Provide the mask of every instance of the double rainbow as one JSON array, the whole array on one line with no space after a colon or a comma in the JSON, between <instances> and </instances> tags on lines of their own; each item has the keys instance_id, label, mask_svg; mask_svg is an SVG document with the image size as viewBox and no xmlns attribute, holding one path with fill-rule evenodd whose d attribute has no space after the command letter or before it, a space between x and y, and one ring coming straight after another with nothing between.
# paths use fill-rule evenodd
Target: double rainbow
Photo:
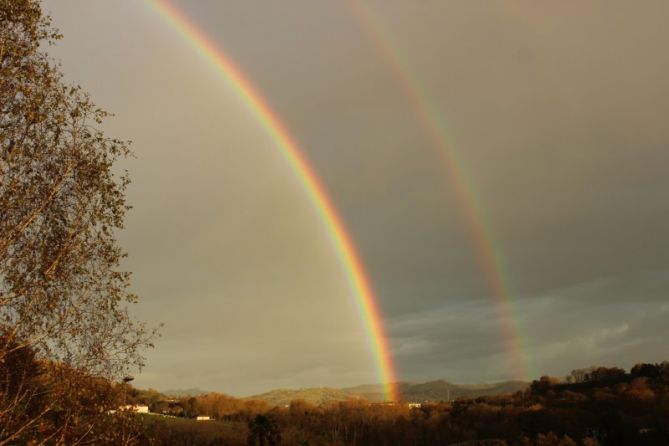
<instances>
[{"instance_id":1,"label":"double rainbow","mask_svg":"<svg viewBox=\"0 0 669 446\"><path fill-rule=\"evenodd\" d=\"M162 16L176 30L208 61L213 65L259 122L289 164L322 222L338 256L353 293L364 323L375 360L379 382L383 384L386 398L393 401L398 399L395 371L381 313L367 273L356 250L354 243L343 222L317 175L297 143L288 130L272 110L267 102L247 77L220 48L209 39L179 10L165 0L147 0L150 6Z\"/></svg>"}]
</instances>

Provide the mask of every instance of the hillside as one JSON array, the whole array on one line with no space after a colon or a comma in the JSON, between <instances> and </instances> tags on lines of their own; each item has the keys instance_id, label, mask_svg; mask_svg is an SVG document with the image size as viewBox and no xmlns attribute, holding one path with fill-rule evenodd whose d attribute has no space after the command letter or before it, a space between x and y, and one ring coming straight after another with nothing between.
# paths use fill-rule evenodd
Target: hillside
<instances>
[{"instance_id":1,"label":"hillside","mask_svg":"<svg viewBox=\"0 0 669 446\"><path fill-rule=\"evenodd\" d=\"M336 401L343 401L362 398L360 396L346 391L345 389L341 389L322 387L316 388L288 389L277 389L262 394L256 395L246 398L248 401L253 399L265 401L272 406L283 406L288 404L292 401L299 400L303 400L315 405L319 405L324 403Z\"/></svg>"},{"instance_id":2,"label":"hillside","mask_svg":"<svg viewBox=\"0 0 669 446\"><path fill-rule=\"evenodd\" d=\"M442 380L437 380L423 383L402 382L398 384L400 395L403 401L426 402L432 402L453 400L459 398L475 398L481 396L490 396L513 393L527 388L529 383L517 381L512 381L488 384L464 385L455 384ZM355 399L363 399L373 402L380 402L386 399L381 385L370 384L340 389L324 387L295 389L279 389L246 398L262 400L273 406L281 406L289 404L293 400L303 400L316 405L328 402Z\"/></svg>"}]
</instances>

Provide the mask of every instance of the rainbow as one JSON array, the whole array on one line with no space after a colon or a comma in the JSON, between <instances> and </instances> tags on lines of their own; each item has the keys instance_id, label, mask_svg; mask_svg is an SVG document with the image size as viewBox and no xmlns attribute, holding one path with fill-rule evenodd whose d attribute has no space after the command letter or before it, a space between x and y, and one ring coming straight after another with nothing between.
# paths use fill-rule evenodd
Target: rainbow
<instances>
[{"instance_id":1,"label":"rainbow","mask_svg":"<svg viewBox=\"0 0 669 446\"><path fill-rule=\"evenodd\" d=\"M281 152L305 191L324 226L339 259L353 293L366 330L372 352L374 356L379 382L383 385L386 398L391 401L398 400L396 372L394 366L381 312L367 273L356 250L354 243L343 222L316 173L297 143L260 93L247 77L222 50L209 39L179 10L165 0L147 0L152 9L156 11L194 47L206 60L210 62L260 123L275 145Z\"/></svg>"},{"instance_id":2,"label":"rainbow","mask_svg":"<svg viewBox=\"0 0 669 446\"><path fill-rule=\"evenodd\" d=\"M448 142L447 133L441 125L434 108L430 105L429 96L400 54L394 47L391 40L364 1L350 0L345 2L354 18L385 62L389 66L427 139L431 145L437 152L446 175L447 186L455 200L477 256L492 300L495 304L495 317L499 325L500 334L509 363L508 367L515 379L527 380L534 376L530 364L529 355L525 354L522 332L516 317L517 310L514 306L511 289L503 269L500 251L495 246L473 186L466 176L462 163Z\"/></svg>"}]
</instances>

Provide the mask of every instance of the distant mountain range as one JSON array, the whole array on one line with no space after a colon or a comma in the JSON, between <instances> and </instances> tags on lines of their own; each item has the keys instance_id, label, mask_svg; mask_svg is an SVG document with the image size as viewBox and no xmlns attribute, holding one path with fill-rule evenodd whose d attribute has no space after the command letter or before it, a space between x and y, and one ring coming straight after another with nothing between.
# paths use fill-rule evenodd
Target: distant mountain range
<instances>
[{"instance_id":1,"label":"distant mountain range","mask_svg":"<svg viewBox=\"0 0 669 446\"><path fill-rule=\"evenodd\" d=\"M459 398L473 398L484 396L515 393L517 391L526 389L530 383L519 381L509 381L497 383L469 385L455 384L442 380L438 380L422 383L413 383L403 382L398 384L400 396L406 402L436 402L453 400ZM342 401L353 399L363 399L373 402L380 402L386 400L382 385L372 384L339 389L324 387L296 389L279 389L246 398L263 400L272 405L282 406L288 404L292 401L301 399L316 405L329 402Z\"/></svg>"}]
</instances>

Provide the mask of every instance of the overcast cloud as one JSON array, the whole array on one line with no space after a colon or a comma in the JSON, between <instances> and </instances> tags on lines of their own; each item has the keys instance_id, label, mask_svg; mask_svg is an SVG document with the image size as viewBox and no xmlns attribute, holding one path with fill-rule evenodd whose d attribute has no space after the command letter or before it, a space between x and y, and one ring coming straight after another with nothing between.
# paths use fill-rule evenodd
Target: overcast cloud
<instances>
[{"instance_id":1,"label":"overcast cloud","mask_svg":"<svg viewBox=\"0 0 669 446\"><path fill-rule=\"evenodd\" d=\"M524 351L535 375L564 373L597 363L630 367L636 362L669 360L663 340L669 338L669 243L665 232L669 224L669 51L668 4L663 1L594 1L569 3L437 1L383 1L367 3L427 94L476 193L511 290ZM44 5L66 37L53 51L68 78L91 92L97 103L118 115L105 126L109 134L133 140L137 158L126 163L134 180L128 195L134 208L120 238L130 257L125 266L134 273L134 289L142 298L134 313L151 324L167 324L136 384L161 389L195 387L244 395L279 387L344 386L375 382L376 372L359 314L322 226L281 154L217 72L143 1L48 1ZM379 298L401 380L449 379L458 382L496 381L512 377L485 277L436 153L413 115L396 77L347 8L337 1L270 1L182 2L175 3L241 66L304 148L351 231Z\"/></svg>"}]
</instances>

